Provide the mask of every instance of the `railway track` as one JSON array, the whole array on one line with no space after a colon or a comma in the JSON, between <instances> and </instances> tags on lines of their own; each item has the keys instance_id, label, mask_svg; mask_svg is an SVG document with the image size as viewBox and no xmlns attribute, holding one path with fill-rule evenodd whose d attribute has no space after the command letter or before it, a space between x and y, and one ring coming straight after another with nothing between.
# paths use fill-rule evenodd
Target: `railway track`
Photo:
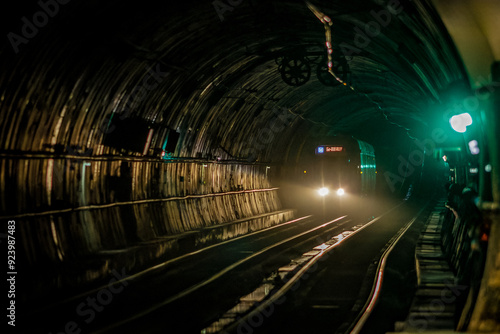
<instances>
[{"instance_id":1,"label":"railway track","mask_svg":"<svg viewBox=\"0 0 500 334\"><path fill-rule=\"evenodd\" d=\"M43 319L49 331L57 332L66 325L65 320L75 322L84 332L106 333L115 331L120 332L131 323L139 324L144 332L143 319L162 312L163 309L175 310L180 305L186 305L184 301L198 298L214 287L221 278L231 277L234 272L244 272L256 265L260 266L270 258L269 266L285 261L279 256L284 256L293 249L292 245L296 246L306 245L319 236L340 228L350 221L345 215L321 224L310 216L305 216L294 220L192 252L164 262L141 272L114 280L110 284L98 287L68 298L34 308L30 313L30 318ZM119 294L113 295L113 300L93 315L92 319L81 317L79 306L90 298L94 298L106 290L118 290L121 286L126 286ZM57 320L52 316L58 314Z\"/></svg>"},{"instance_id":2,"label":"railway track","mask_svg":"<svg viewBox=\"0 0 500 334\"><path fill-rule=\"evenodd\" d=\"M399 205L373 219L352 218L348 216L342 216L326 221L307 216L195 251L164 262L141 272L116 280L105 286L99 287L57 302L38 307L31 313L30 318L43 321L45 332L60 333L70 321L85 333L240 333L243 324L259 324L249 326L253 333L271 333L276 330L276 323L281 321L283 314L299 312L300 304L311 305L317 310L341 309L346 307L307 301L308 292L315 289L308 283L323 280L316 274L325 272L321 268L331 262L338 250L358 239L379 224L387 217L393 218L392 213L399 211ZM109 302L100 306L92 315L82 316L81 305L91 300L99 300L99 295L105 290L118 291ZM272 316L257 322L250 320L265 314L273 308ZM345 269L334 263L340 273ZM367 268L363 268L361 277L365 275ZM402 226L393 231L398 232ZM286 303L280 304L285 299Z\"/></svg>"},{"instance_id":3,"label":"railway track","mask_svg":"<svg viewBox=\"0 0 500 334\"><path fill-rule=\"evenodd\" d=\"M320 235L338 229L349 221L345 215L337 218L310 229L280 240L269 245L263 248L258 247L254 247L250 250L241 251L239 252L245 256L225 267L217 269L217 272L212 274L208 277L205 277L197 283L193 284L169 297L119 322L114 323L96 333L105 333L112 329L118 328L152 313L187 296L194 294L202 288L207 286L215 282L224 275L228 275L237 268L241 267L252 262L256 262L262 263L267 256L276 256L276 254L281 252L285 249L289 249L291 243L295 245L306 243L315 239ZM262 236L257 233L248 237L255 237L254 243L263 243L263 240L268 240L272 237L276 237L278 233L283 234L290 230L296 230L297 228L291 228L285 225L284 228L273 231L270 235ZM293 221L294 223L298 222L307 223L306 219L310 217L302 217L302 219ZM185 261L189 257L182 257ZM200 251L195 254L200 254Z\"/></svg>"},{"instance_id":4,"label":"railway track","mask_svg":"<svg viewBox=\"0 0 500 334\"><path fill-rule=\"evenodd\" d=\"M360 234L366 232L372 225L398 208L399 204L387 212L365 223L358 224L347 230L314 247L309 251L294 259L286 266L280 268L267 278L250 294L241 297L238 303L222 315L219 319L200 331L201 334L220 333L274 333L278 332L297 333L313 333L326 331L331 332L356 334L361 333L379 298L387 260L394 247L403 235L411 226L423 211L425 206L398 230L383 246L373 264L377 265L376 269L366 275L364 285L371 284L371 292L362 294L355 291L351 299L356 299L355 305L345 305L343 311L341 306L333 304L312 303L307 301L307 294L312 288L307 283L318 282L313 276L324 269L321 262L326 262L334 250L353 240ZM303 311L304 305L308 305L317 310L323 317L328 318L328 312L332 316L340 311L344 312L344 318L339 317L338 321L326 321L330 324L326 326L318 326L311 320L299 324L293 320L301 317L294 317Z\"/></svg>"}]
</instances>

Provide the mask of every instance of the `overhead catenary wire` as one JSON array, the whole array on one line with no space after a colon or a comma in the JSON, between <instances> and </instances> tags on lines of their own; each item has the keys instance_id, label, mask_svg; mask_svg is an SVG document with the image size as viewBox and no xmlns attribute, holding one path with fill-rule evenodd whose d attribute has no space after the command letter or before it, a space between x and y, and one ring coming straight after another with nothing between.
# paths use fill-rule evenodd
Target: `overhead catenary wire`
<instances>
[{"instance_id":1,"label":"overhead catenary wire","mask_svg":"<svg viewBox=\"0 0 500 334\"><path fill-rule=\"evenodd\" d=\"M344 86L348 88L355 93L366 98L369 102L373 104L378 111L380 111L385 120L391 124L403 129L408 137L413 140L418 140L414 137L409 134L410 129L400 124L390 120L388 115L382 107L378 102L373 100L369 95L363 92L358 91L355 87L342 80L339 76L337 76L333 70L333 57L332 32L331 27L333 23L332 19L328 15L324 14L321 10L306 0L305 3L306 5L317 18L323 23L325 30L325 36L326 42L325 42L328 52L327 51L328 63L328 72L339 82Z\"/></svg>"}]
</instances>

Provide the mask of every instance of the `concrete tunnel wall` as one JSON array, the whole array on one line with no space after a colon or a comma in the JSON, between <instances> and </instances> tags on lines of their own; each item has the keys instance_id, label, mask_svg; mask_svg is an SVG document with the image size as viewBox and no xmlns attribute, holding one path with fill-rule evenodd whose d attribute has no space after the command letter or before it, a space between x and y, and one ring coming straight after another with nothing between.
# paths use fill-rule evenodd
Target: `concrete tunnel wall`
<instances>
[{"instance_id":1,"label":"concrete tunnel wall","mask_svg":"<svg viewBox=\"0 0 500 334\"><path fill-rule=\"evenodd\" d=\"M127 272L134 272L180 253L276 224L293 217L292 211L279 211L280 204L275 188L269 188L269 181L265 176L266 166L183 163L131 162L130 193L118 195L118 191L126 191L127 184L118 188L110 185L110 179L115 177L116 171L108 173L109 167L118 165L117 161L92 161L83 183L85 191L63 186L81 175L82 164L77 162L72 172L69 160L55 160L53 170L65 170L58 181L54 178L51 196L62 212L53 209L33 216L16 218L20 240L29 266L26 271L36 273L37 283L29 287L40 294L54 287L64 288L102 279L113 268L126 268ZM7 162L18 176L25 172L44 175L48 169L49 160ZM18 196L33 196L47 199L47 190L28 180L17 178ZM223 224L234 221L241 222L236 224ZM178 180L185 174L184 183ZM123 196L131 196L127 202ZM27 212L27 206L20 212ZM194 230L202 232L190 234ZM22 294L30 294L29 289ZM85 200L80 196L86 193ZM6 173L8 178L14 176Z\"/></svg>"},{"instance_id":2,"label":"concrete tunnel wall","mask_svg":"<svg viewBox=\"0 0 500 334\"><path fill-rule=\"evenodd\" d=\"M275 189L271 188L265 174L265 166L252 166L187 163L130 162L132 174L129 178L120 177L116 170L109 166L119 166L119 161L94 161L87 167L86 176L82 175L83 164L59 159L52 163L48 160L39 160L27 164L25 160L11 162L13 174L6 173L7 177L16 180L15 174L40 174L46 180L47 172L60 173L57 177L52 176L52 188L50 192L29 179L17 179L16 186L19 192L8 202L15 202L15 197L26 196L29 203L40 201L41 207L48 207L49 211L34 212L29 224L25 225L27 239L39 242L26 244L31 265L44 258L37 246L44 250L51 261L71 259L104 249L115 249L129 246L138 241L148 241L160 237L170 236L209 226L279 210L280 206ZM24 203L18 206L19 212L29 212L34 209ZM72 180L78 180L76 190L72 186ZM50 197L54 205L46 205ZM254 188L262 191L252 192ZM238 186L233 182L238 179Z\"/></svg>"},{"instance_id":3,"label":"concrete tunnel wall","mask_svg":"<svg viewBox=\"0 0 500 334\"><path fill-rule=\"evenodd\" d=\"M298 118L264 96L260 101L249 95L248 100L227 98L228 88L223 86L206 91L214 78L204 74L206 67L187 72L158 61L121 53L112 45L95 41L96 35L69 37L52 26L41 33L16 55L8 48L3 48L0 80L1 108L0 150L5 153L0 163L0 185L3 195L0 201L2 216L16 219L24 260L39 282L32 287L41 295L46 289L79 285L104 278L112 268L125 268L130 272L139 270L184 250L246 233L291 219L292 211L281 211L280 200L268 177L268 163L276 160L275 151L286 150L286 135L294 130ZM107 144L106 139L113 135L112 114L115 119L137 121L137 126L154 130L150 146L145 153ZM168 160L162 159L161 152L168 134L179 133L179 140ZM188 241L174 238L188 232L219 225L224 228L203 233ZM132 132L123 134L123 141L141 140L140 147L146 145L146 138ZM236 59L219 64L218 72L234 71ZM120 165L128 164L128 175L123 175ZM222 225L235 220L243 221L237 225ZM224 57L233 58L229 46ZM220 59L210 59L209 63L219 63ZM257 216L253 221L242 220ZM177 38L185 40L181 33Z\"/></svg>"},{"instance_id":4,"label":"concrete tunnel wall","mask_svg":"<svg viewBox=\"0 0 500 334\"><path fill-rule=\"evenodd\" d=\"M134 271L172 255L183 247L174 237L183 233L280 210L281 206L276 191L269 182L267 164L249 163L272 150L273 146L257 142L226 138L228 150L246 150L244 159L237 160L218 148L206 144L214 131L224 132L217 121L210 122L195 113L183 120L188 109L194 109L207 102L201 98L197 103L184 101L185 105L168 115L194 127L202 127L206 132L183 130L172 159L165 160L155 153L164 144L165 132L155 131L150 148L146 155L101 144L110 129L99 129L108 110L121 108L105 104L117 100L117 95L127 95L122 90L123 79L118 74L131 75L124 67L102 65L101 70L92 69L93 64L85 64L79 69L69 60L66 65L74 75L65 77L66 69L56 58L47 63L23 70L25 74L18 82L4 77L0 85L7 93L3 95L2 149L9 156L0 162L2 192L1 211L16 219L27 262L35 273L38 268L45 268L40 290L50 286L50 276L59 276L59 285L81 283L104 277L110 268L117 267ZM229 238L292 218L292 212L288 211L259 218L251 224L232 226L201 236L185 245L184 251L195 246ZM151 106L149 98L141 101L144 105L136 106L137 112L154 113L160 110ZM129 250L138 242L149 242L142 252ZM109 252L128 249L134 259ZM144 72L137 71L137 76L127 80L140 83ZM101 256L101 262L89 264L88 256ZM245 127L240 125L235 133L241 135ZM282 124L273 131L288 129Z\"/></svg>"}]
</instances>

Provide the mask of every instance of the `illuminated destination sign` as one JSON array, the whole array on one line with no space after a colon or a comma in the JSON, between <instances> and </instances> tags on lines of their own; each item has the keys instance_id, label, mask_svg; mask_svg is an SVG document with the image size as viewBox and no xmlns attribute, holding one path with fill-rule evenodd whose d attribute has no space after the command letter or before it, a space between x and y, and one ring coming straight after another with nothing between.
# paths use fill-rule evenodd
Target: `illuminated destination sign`
<instances>
[{"instance_id":1,"label":"illuminated destination sign","mask_svg":"<svg viewBox=\"0 0 500 334\"><path fill-rule=\"evenodd\" d=\"M341 146L318 146L315 153L320 154L335 152L341 152L343 151L343 147Z\"/></svg>"},{"instance_id":2,"label":"illuminated destination sign","mask_svg":"<svg viewBox=\"0 0 500 334\"><path fill-rule=\"evenodd\" d=\"M327 146L326 148L325 146L325 151L328 152L341 152L343 149L343 147L335 146Z\"/></svg>"}]
</instances>

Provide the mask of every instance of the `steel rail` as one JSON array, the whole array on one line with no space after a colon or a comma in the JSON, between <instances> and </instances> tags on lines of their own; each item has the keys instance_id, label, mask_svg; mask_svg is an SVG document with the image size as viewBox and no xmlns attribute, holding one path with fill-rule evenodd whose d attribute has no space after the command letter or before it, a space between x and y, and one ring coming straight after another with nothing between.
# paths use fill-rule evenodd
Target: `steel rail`
<instances>
[{"instance_id":1,"label":"steel rail","mask_svg":"<svg viewBox=\"0 0 500 334\"><path fill-rule=\"evenodd\" d=\"M197 250L168 260L148 268L119 280L115 280L107 284L84 292L46 306L33 312L34 314L39 313L62 304L68 303L72 301L98 292L104 289L141 277L167 266L173 263L208 250L232 242L277 228L301 221L312 216L308 215L286 222L279 224L247 234L215 244Z\"/></svg>"},{"instance_id":2,"label":"steel rail","mask_svg":"<svg viewBox=\"0 0 500 334\"><path fill-rule=\"evenodd\" d=\"M147 309L135 314L134 315L123 320L112 324L95 332L96 334L100 333L104 333L109 330L125 324L129 322L140 318L152 312L177 300L184 297L205 286L211 283L225 274L246 262L269 251L270 250L277 247L308 234L324 228L345 218L347 216L342 216L333 220L313 228L309 230L280 241L279 242L264 248L258 252L254 253L247 257L242 259L223 269L209 278L184 290L169 298L161 302L155 304ZM337 225L330 229L335 229L351 220L347 220L338 225Z\"/></svg>"},{"instance_id":3,"label":"steel rail","mask_svg":"<svg viewBox=\"0 0 500 334\"><path fill-rule=\"evenodd\" d=\"M357 317L357 319L349 328L345 333L355 334L359 334L365 324L373 311L375 306L377 303L380 296L384 275L385 267L389 256L396 245L401 238L417 219L428 205L428 202L419 211L405 226L400 229L390 242L390 246L385 250L378 265L377 272L370 294L364 306Z\"/></svg>"},{"instance_id":4,"label":"steel rail","mask_svg":"<svg viewBox=\"0 0 500 334\"><path fill-rule=\"evenodd\" d=\"M299 269L288 281L275 292L270 294L268 298L260 303L258 306L248 313L240 317L234 322L222 330L222 333L227 333L234 332L241 323L246 322L251 318L260 314L263 314L271 305L275 303L287 293L307 272L311 267L325 255L341 244L369 226L373 224L387 214L393 211L404 203L400 203L386 212L370 221L348 234L343 236L335 243L330 245L318 254L314 256Z\"/></svg>"}]
</instances>

